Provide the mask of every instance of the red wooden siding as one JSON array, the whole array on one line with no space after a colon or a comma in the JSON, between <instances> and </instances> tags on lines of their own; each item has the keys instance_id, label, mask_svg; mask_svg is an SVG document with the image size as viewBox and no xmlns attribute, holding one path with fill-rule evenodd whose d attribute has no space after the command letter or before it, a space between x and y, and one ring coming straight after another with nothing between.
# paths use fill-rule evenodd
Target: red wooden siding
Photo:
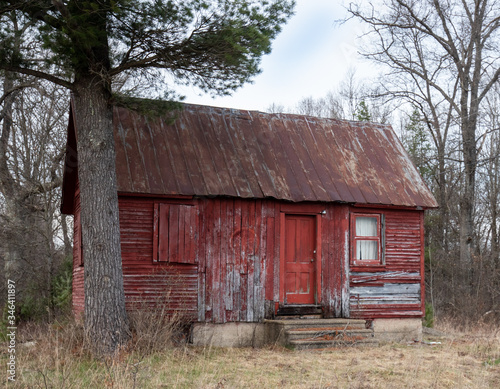
<instances>
[{"instance_id":1,"label":"red wooden siding","mask_svg":"<svg viewBox=\"0 0 500 389\"><path fill-rule=\"evenodd\" d=\"M195 244L198 238L198 223L197 208L191 205L179 204L155 203L153 229L153 262L163 262L193 264L197 263L197 256Z\"/></svg>"},{"instance_id":2,"label":"red wooden siding","mask_svg":"<svg viewBox=\"0 0 500 389\"><path fill-rule=\"evenodd\" d=\"M197 266L193 264L185 264L177 263L179 258L179 218L176 219L175 225L177 232L176 238L172 240L177 248L170 263L154 263L153 258L153 238L155 203L154 199L127 197L119 197L120 214L121 246L126 301L129 307L140 305L145 306L167 304L170 310L174 310L188 317L195 319L197 310ZM171 205L173 209L179 210L182 200L169 200L164 201L166 210Z\"/></svg>"},{"instance_id":3,"label":"red wooden siding","mask_svg":"<svg viewBox=\"0 0 500 389\"><path fill-rule=\"evenodd\" d=\"M200 291L198 320L203 321L221 322L232 321L259 321L265 317L266 298L273 299L274 279L269 276L273 274L274 260L276 254L275 239L267 239L268 236L276 236L276 228L279 228L279 223L275 223L276 217L276 209L275 202L266 200L248 201L237 199L225 199L217 198L200 200L199 205L201 231L199 245Z\"/></svg>"},{"instance_id":4,"label":"red wooden siding","mask_svg":"<svg viewBox=\"0 0 500 389\"><path fill-rule=\"evenodd\" d=\"M193 264L167 263L153 263L153 228L155 200L147 198L126 197L120 196L119 201L122 261L126 302L128 308L151 306L166 303L171 311L176 311L196 321L197 311L198 285L197 266ZM77 253L74 261L73 300L73 309L76 314L83 312L84 302L83 267L77 265ZM178 204L183 200L168 200L169 203ZM79 206L76 210L75 219L79 216ZM77 241L75 241L75 254L76 252Z\"/></svg>"},{"instance_id":5,"label":"red wooden siding","mask_svg":"<svg viewBox=\"0 0 500 389\"><path fill-rule=\"evenodd\" d=\"M82 265L81 229L80 218L80 198L78 186L75 193L75 201L74 199L75 208L73 233L74 238L73 247L73 269L72 292L72 308L75 316L79 316L84 311L84 269Z\"/></svg>"},{"instance_id":6,"label":"red wooden siding","mask_svg":"<svg viewBox=\"0 0 500 389\"><path fill-rule=\"evenodd\" d=\"M321 294L319 299L324 307L324 317L342 316L342 312L348 312L348 270L345 266L348 262L348 206L329 204L300 204L284 203L273 200L248 200L224 198L198 200L200 220L199 259L199 279L198 320L215 322L238 321L259 321L273 314L284 292L280 290L280 249L284 215L315 215L315 227L318 232L317 241L317 262L318 276L316 281ZM339 228L346 228L343 233L335 233Z\"/></svg>"},{"instance_id":7,"label":"red wooden siding","mask_svg":"<svg viewBox=\"0 0 500 389\"><path fill-rule=\"evenodd\" d=\"M325 317L349 317L349 222L349 205L330 205L324 208L327 212L322 217L322 304Z\"/></svg>"},{"instance_id":8,"label":"red wooden siding","mask_svg":"<svg viewBox=\"0 0 500 389\"><path fill-rule=\"evenodd\" d=\"M422 269L423 257L423 211L386 210L375 211L385 215L385 266L352 267L350 282L350 309L352 317L420 317L423 313L423 297L422 293L423 285ZM359 208L354 210L360 212Z\"/></svg>"},{"instance_id":9,"label":"red wooden siding","mask_svg":"<svg viewBox=\"0 0 500 389\"><path fill-rule=\"evenodd\" d=\"M385 266L349 267L350 245L350 213L361 210L347 205L318 203L300 204L286 203L275 200L248 200L233 198L164 199L121 195L119 201L124 283L128 308L166 302L172 310L179 311L194 320L218 323L233 321L260 321L273 315L278 305L284 303L280 289L280 256L282 252L283 222L285 215L310 215L315 217L317 236L317 288L325 317L360 317L364 318L420 316L422 311L422 265L423 213L419 211L361 209L362 213L377 212L385 216ZM74 311L83 312L83 267L78 266L78 239L75 243L74 292ZM161 261L155 262L161 250L161 213L176 232L168 231L169 243ZM173 252L170 248L173 241L178 248ZM79 227L75 222L75 237ZM78 212L80 202L76 199Z\"/></svg>"}]
</instances>

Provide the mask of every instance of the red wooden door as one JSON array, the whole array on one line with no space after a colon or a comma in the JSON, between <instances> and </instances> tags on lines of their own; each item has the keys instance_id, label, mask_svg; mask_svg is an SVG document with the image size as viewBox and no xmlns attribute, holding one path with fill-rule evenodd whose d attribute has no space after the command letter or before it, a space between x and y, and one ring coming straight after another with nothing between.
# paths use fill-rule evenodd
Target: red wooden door
<instances>
[{"instance_id":1,"label":"red wooden door","mask_svg":"<svg viewBox=\"0 0 500 389\"><path fill-rule=\"evenodd\" d=\"M315 251L316 247L316 220L315 216L309 215L285 215L285 255L284 253L285 301L286 304L316 304L316 263L316 255Z\"/></svg>"}]
</instances>

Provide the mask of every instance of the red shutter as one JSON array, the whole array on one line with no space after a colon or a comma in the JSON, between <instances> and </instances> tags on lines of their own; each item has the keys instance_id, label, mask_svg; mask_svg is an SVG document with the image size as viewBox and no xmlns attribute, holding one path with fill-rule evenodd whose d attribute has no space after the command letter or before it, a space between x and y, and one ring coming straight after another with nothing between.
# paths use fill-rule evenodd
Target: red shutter
<instances>
[{"instance_id":1,"label":"red shutter","mask_svg":"<svg viewBox=\"0 0 500 389\"><path fill-rule=\"evenodd\" d=\"M196 234L196 207L191 205L168 204L160 203L155 208L154 240L153 259L154 262L164 262L193 264L197 263L195 246Z\"/></svg>"}]
</instances>

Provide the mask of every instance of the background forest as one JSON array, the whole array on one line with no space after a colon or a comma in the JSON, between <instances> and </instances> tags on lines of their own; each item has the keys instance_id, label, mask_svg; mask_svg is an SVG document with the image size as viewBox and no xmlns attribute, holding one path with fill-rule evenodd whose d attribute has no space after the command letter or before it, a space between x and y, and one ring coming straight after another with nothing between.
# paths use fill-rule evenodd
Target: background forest
<instances>
[{"instance_id":1,"label":"background forest","mask_svg":"<svg viewBox=\"0 0 500 389\"><path fill-rule=\"evenodd\" d=\"M320 99L305 97L294 107L270 106L269 112L292 112L316 116L390 123L398 134L407 151L440 204L440 208L426 212L426 296L429 318L452 318L459 326L479 321L492 322L500 320L500 77L500 6L488 1L464 2L432 2L388 1L382 13L376 13L375 8L350 6L350 16L363 21L370 30L371 42L364 54L383 68L379 80L368 83L353 72L328 95ZM0 75L2 86L0 101L0 264L4 277L19 280L17 289L19 316L22 320L49 320L69 307L71 295L72 220L59 213L69 96L67 90L29 75L21 75L3 71ZM113 90L139 96L157 92L138 88L141 80L124 77L114 81ZM17 33L19 46L34 44L23 35L28 28L15 18L8 22ZM6 296L6 281L0 284L0 294ZM43 47L30 47L42 51Z\"/></svg>"}]
</instances>

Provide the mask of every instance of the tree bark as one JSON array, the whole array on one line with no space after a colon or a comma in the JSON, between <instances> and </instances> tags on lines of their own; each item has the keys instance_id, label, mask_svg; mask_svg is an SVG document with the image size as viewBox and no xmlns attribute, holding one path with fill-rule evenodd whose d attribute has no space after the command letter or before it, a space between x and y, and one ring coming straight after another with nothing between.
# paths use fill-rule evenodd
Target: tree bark
<instances>
[{"instance_id":1,"label":"tree bark","mask_svg":"<svg viewBox=\"0 0 500 389\"><path fill-rule=\"evenodd\" d=\"M0 135L0 189L5 199L7 215L9 219L12 223L17 224L21 214L18 202L19 189L10 172L7 164L8 144L9 139L12 128L12 116L14 97L14 93L10 93L13 89L14 84L12 73L6 72L4 76L3 87L3 91L5 95L4 105L1 113L2 119L2 131ZM9 279L19 282L21 279L21 266L20 261L22 257L17 244L18 242L15 236L9 236L5 258L4 270L5 282ZM11 227L6 233L10 235L17 229ZM18 295L19 300L22 297Z\"/></svg>"},{"instance_id":2,"label":"tree bark","mask_svg":"<svg viewBox=\"0 0 500 389\"><path fill-rule=\"evenodd\" d=\"M68 231L67 216L65 215L61 215L61 225L63 237L64 249L64 253L65 259L71 258L72 254L72 245L69 232Z\"/></svg>"},{"instance_id":3,"label":"tree bark","mask_svg":"<svg viewBox=\"0 0 500 389\"><path fill-rule=\"evenodd\" d=\"M78 145L77 149L79 164L78 177L80 184L81 214L83 253L85 260L84 280L85 298L85 327L92 351L99 356L112 355L130 339L128 318L125 308L125 302L121 258L118 202L115 163L115 151L109 90L100 77L90 75L76 81L74 98Z\"/></svg>"}]
</instances>

